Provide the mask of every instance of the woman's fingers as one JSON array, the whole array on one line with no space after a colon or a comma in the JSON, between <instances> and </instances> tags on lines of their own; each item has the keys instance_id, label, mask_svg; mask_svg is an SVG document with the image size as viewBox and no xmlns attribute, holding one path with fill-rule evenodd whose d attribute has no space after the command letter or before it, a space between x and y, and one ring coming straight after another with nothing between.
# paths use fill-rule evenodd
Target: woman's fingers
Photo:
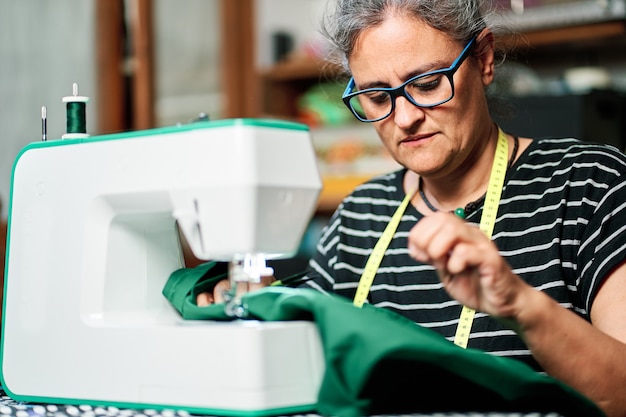
<instances>
[{"instance_id":1,"label":"woman's fingers","mask_svg":"<svg viewBox=\"0 0 626 417\"><path fill-rule=\"evenodd\" d=\"M196 302L198 306L204 306L217 303L221 303L225 301L225 294L231 290L230 282L227 278L218 282L215 286L212 293L208 292L204 292L197 295ZM268 277L263 277L259 283L242 283L238 288L238 295L257 290L269 285L276 280L273 276L266 276Z\"/></svg>"},{"instance_id":2,"label":"woman's fingers","mask_svg":"<svg viewBox=\"0 0 626 417\"><path fill-rule=\"evenodd\" d=\"M196 304L201 307L203 307L214 303L214 298L212 293L208 292L205 292L198 294L196 298Z\"/></svg>"},{"instance_id":3,"label":"woman's fingers","mask_svg":"<svg viewBox=\"0 0 626 417\"><path fill-rule=\"evenodd\" d=\"M460 244L471 241L476 238L474 234L475 231L480 232L475 226L471 226L455 216L448 213L436 213L419 221L412 229L409 236L409 254L416 260L433 264L437 268L447 268L450 256L455 248Z\"/></svg>"},{"instance_id":4,"label":"woman's fingers","mask_svg":"<svg viewBox=\"0 0 626 417\"><path fill-rule=\"evenodd\" d=\"M229 279L225 279L219 282L218 282L214 288L213 293L214 303L223 303L225 300L225 294L229 292L231 288Z\"/></svg>"}]
</instances>

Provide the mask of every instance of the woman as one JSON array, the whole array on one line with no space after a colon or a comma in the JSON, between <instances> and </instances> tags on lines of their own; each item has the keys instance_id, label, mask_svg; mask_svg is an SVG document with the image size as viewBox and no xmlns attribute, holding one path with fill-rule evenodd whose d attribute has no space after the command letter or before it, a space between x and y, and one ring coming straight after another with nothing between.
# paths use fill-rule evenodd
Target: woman
<instances>
[{"instance_id":1,"label":"woman","mask_svg":"<svg viewBox=\"0 0 626 417\"><path fill-rule=\"evenodd\" d=\"M614 148L571 140L533 140L502 132L490 117L485 90L494 80L494 35L485 22L479 1L457 0L337 0L335 12L326 22L325 32L352 76L343 99L359 120L371 123L387 150L405 168L362 184L345 199L331 219L320 240L305 285L354 299L356 305L366 302L395 311L463 346L480 349L493 354L516 358L567 383L596 402L610 416L626 415L626 209L626 158Z\"/></svg>"}]
</instances>

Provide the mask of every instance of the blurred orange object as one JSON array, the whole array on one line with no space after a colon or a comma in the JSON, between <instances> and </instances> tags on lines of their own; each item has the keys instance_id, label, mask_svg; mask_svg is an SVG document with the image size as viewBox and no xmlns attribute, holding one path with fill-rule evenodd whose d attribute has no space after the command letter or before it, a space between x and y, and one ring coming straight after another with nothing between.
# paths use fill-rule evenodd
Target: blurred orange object
<instances>
[{"instance_id":1,"label":"blurred orange object","mask_svg":"<svg viewBox=\"0 0 626 417\"><path fill-rule=\"evenodd\" d=\"M356 139L344 139L333 144L327 149L324 155L324 161L329 164L353 162L364 154L366 150L364 143L360 140Z\"/></svg>"}]
</instances>

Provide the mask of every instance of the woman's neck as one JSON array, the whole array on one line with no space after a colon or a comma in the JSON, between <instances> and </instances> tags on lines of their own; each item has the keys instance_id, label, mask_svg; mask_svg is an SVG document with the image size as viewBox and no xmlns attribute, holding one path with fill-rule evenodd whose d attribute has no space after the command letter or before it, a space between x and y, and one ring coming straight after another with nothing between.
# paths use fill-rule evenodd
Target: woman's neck
<instances>
[{"instance_id":1,"label":"woman's neck","mask_svg":"<svg viewBox=\"0 0 626 417\"><path fill-rule=\"evenodd\" d=\"M490 140L486 141L486 145L473 152L473 155L469 155L458 168L448 174L439 176L433 175L425 175L420 179L417 173L410 171L405 175L404 186L406 192L412 192L420 187L420 193L416 193L412 203L423 213L433 212L432 207L444 211L453 211L468 204L481 199L484 195L488 187L499 130L495 128L495 133L490 134ZM509 154L507 159L510 163L516 156L511 155L515 149L513 138L507 135Z\"/></svg>"}]
</instances>

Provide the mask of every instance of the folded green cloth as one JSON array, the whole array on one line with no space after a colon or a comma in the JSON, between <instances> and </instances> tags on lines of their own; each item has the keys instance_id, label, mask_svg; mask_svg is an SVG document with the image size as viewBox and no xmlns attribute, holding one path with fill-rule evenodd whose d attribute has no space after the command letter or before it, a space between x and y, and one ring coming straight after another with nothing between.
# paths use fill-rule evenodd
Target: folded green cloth
<instances>
[{"instance_id":1,"label":"folded green cloth","mask_svg":"<svg viewBox=\"0 0 626 417\"><path fill-rule=\"evenodd\" d=\"M302 320L314 321L319 329L325 357L325 372L318 395L316 411L324 416L347 417L381 414L449 412L553 412L565 416L604 416L596 405L576 391L556 379L536 372L524 364L513 359L493 356L477 350L460 348L433 331L422 327L395 313L369 305L357 308L347 299L310 290L281 287L268 287L245 295L242 299L247 306L250 319L269 321ZM186 320L232 320L224 311L223 303L199 308L195 303L195 294L213 288L216 282L226 277L226 271L216 263L207 263L194 268L186 268L173 272L162 292Z\"/></svg>"}]
</instances>

